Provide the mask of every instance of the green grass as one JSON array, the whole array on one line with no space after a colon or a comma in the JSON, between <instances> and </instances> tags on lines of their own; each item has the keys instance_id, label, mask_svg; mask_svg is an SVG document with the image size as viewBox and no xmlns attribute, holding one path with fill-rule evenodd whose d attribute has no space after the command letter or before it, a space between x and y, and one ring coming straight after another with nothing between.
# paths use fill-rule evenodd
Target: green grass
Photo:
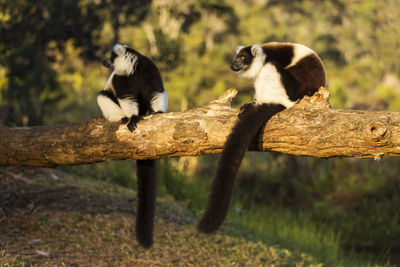
<instances>
[{"instance_id":1,"label":"green grass","mask_svg":"<svg viewBox=\"0 0 400 267\"><path fill-rule=\"evenodd\" d=\"M242 235L243 233L250 238L254 238L267 244L272 244L292 250L309 253L332 266L334 265L339 266L343 263L344 253L340 247L340 238L332 229L320 227L313 223L310 217L306 215L293 213L290 209L280 209L266 208L262 206L258 206L248 211L244 211L237 208L231 208L230 215L227 220L231 225L235 225L235 227L228 227L227 231L235 235ZM186 204L193 211L198 212L204 209L207 199L209 186L207 186L197 180L190 180L179 172L166 162L163 162L161 169L161 175L160 179L166 193L171 194L176 200Z\"/></svg>"},{"instance_id":2,"label":"green grass","mask_svg":"<svg viewBox=\"0 0 400 267\"><path fill-rule=\"evenodd\" d=\"M71 166L63 166L57 167L64 171L72 174L76 176L88 179L92 179L109 182L129 188L136 189L136 161L107 161L105 162L97 163L85 165Z\"/></svg>"},{"instance_id":3,"label":"green grass","mask_svg":"<svg viewBox=\"0 0 400 267\"><path fill-rule=\"evenodd\" d=\"M400 219L398 208L400 204L399 187L393 166L385 168L387 164L397 164L392 160L381 166L374 162L344 159L332 160L323 160L303 158L298 159L301 172L296 179L288 179L286 158L282 156L257 159L258 154L250 154L252 165L258 168L249 169L245 160L235 188L233 203L227 219L221 230L234 235L289 249L298 253L306 252L329 266L390 266L389 259L396 260L395 253L390 250L391 247L399 247ZM158 196L170 197L196 214L199 218L206 205L208 195L215 163L215 158L205 158L203 164L210 167L201 169L195 177L187 177L176 169L176 159L164 159L158 161ZM135 188L135 163L129 162L110 162L88 166L73 167L74 174L112 182L129 188Z\"/></svg>"},{"instance_id":4,"label":"green grass","mask_svg":"<svg viewBox=\"0 0 400 267\"><path fill-rule=\"evenodd\" d=\"M362 213L368 211L367 206L372 204L371 199L365 200L361 212L348 212L344 211L340 214L330 206L328 200L317 201L308 208L301 207L297 208L288 206L281 202L282 195L268 203L257 203L256 199L270 193L262 188L271 188L271 182L263 180L259 181L252 185L252 191L243 192L243 186L236 186L234 200L228 217L222 229L234 235L241 235L268 244L277 245L294 251L307 253L317 258L328 266L390 266L388 256L378 251L374 253L360 253L343 246L358 238L362 240L363 234L375 242L388 240L390 234L393 233L392 239L398 236L396 222L398 217L393 210L393 206L388 199L380 199L374 207L369 207L370 212L366 218ZM162 174L161 179L165 193L172 195L174 199L183 203L193 211L199 214L205 207L211 181L205 177L198 179L191 179L186 177L165 161L161 165ZM337 181L332 181L332 177L328 175L339 163L323 161L318 170L319 178L311 181L311 185L294 180L292 186L305 195L306 202L312 201L319 192L328 194ZM380 177L365 179L365 186L361 188L360 183L354 180L359 178L350 177L344 184L350 195L365 190L377 192L382 196L382 185L386 183ZM388 221L387 211L391 211L392 223L386 231L387 235L383 235L383 229L376 229L377 225L387 225L384 221ZM282 175L279 165L276 173L270 176L274 182L279 181ZM342 237L342 230L347 235Z\"/></svg>"},{"instance_id":5,"label":"green grass","mask_svg":"<svg viewBox=\"0 0 400 267\"><path fill-rule=\"evenodd\" d=\"M246 212L241 212L231 217L233 221L238 223L244 229L250 232L252 238L271 244L278 244L282 247L299 252L304 252L313 255L329 266L352 266L345 262L350 260L344 256L344 252L340 245L340 235L328 227L318 225L312 220L310 216L302 213L297 214L290 210L277 207L271 208L262 207L260 206Z\"/></svg>"},{"instance_id":6,"label":"green grass","mask_svg":"<svg viewBox=\"0 0 400 267\"><path fill-rule=\"evenodd\" d=\"M208 195L208 190L207 186L202 183L198 181L191 181L170 164L167 160L163 160L159 162L158 169L158 192L161 194L167 194L172 196L175 200L180 202L193 211L198 211L204 208Z\"/></svg>"}]
</instances>

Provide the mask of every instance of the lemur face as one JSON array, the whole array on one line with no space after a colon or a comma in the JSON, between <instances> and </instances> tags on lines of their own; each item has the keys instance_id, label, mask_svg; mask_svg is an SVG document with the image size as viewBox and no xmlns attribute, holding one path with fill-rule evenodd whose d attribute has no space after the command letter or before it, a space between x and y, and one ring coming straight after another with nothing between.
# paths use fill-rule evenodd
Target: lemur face
<instances>
[{"instance_id":1,"label":"lemur face","mask_svg":"<svg viewBox=\"0 0 400 267\"><path fill-rule=\"evenodd\" d=\"M232 63L231 68L233 71L238 72L242 72L248 70L250 67L254 57L251 51L251 46L247 46L249 47L238 47L234 62Z\"/></svg>"},{"instance_id":2,"label":"lemur face","mask_svg":"<svg viewBox=\"0 0 400 267\"><path fill-rule=\"evenodd\" d=\"M126 45L125 45L118 44L114 45L113 49L110 55L110 58L103 61L103 65L108 68L114 68L115 73L119 75L129 75L133 73L135 69L135 65L139 55L136 51L132 49L127 47Z\"/></svg>"},{"instance_id":3,"label":"lemur face","mask_svg":"<svg viewBox=\"0 0 400 267\"><path fill-rule=\"evenodd\" d=\"M112 50L110 57L111 58L106 59L102 62L103 66L107 67L108 68L113 68L114 66L114 61L117 56L117 54L113 51Z\"/></svg>"},{"instance_id":4,"label":"lemur face","mask_svg":"<svg viewBox=\"0 0 400 267\"><path fill-rule=\"evenodd\" d=\"M261 46L256 44L256 45L249 46L245 47L241 46L237 48L236 57L235 61L232 63L231 68L234 71L240 76L253 79L257 77L261 69L265 63L265 60L267 56L263 50Z\"/></svg>"}]
</instances>

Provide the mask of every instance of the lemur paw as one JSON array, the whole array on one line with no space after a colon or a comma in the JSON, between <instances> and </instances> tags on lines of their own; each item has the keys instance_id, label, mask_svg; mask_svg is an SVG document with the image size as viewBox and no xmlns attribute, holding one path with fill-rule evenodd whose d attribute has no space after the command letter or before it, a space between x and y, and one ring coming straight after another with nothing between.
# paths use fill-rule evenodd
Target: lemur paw
<instances>
[{"instance_id":1,"label":"lemur paw","mask_svg":"<svg viewBox=\"0 0 400 267\"><path fill-rule=\"evenodd\" d=\"M129 118L125 117L121 119L121 124L127 124L129 122Z\"/></svg>"},{"instance_id":2,"label":"lemur paw","mask_svg":"<svg viewBox=\"0 0 400 267\"><path fill-rule=\"evenodd\" d=\"M161 111L154 112L156 111L151 111L150 114L151 115L165 113Z\"/></svg>"},{"instance_id":3,"label":"lemur paw","mask_svg":"<svg viewBox=\"0 0 400 267\"><path fill-rule=\"evenodd\" d=\"M134 131L137 125L137 124L141 118L138 116L132 116L129 120L129 121L126 125L128 129L132 132Z\"/></svg>"},{"instance_id":4,"label":"lemur paw","mask_svg":"<svg viewBox=\"0 0 400 267\"><path fill-rule=\"evenodd\" d=\"M137 124L136 126L136 122L135 124L131 123L129 123L126 125L129 130L129 131L133 132L136 128Z\"/></svg>"},{"instance_id":5,"label":"lemur paw","mask_svg":"<svg viewBox=\"0 0 400 267\"><path fill-rule=\"evenodd\" d=\"M248 112L253 109L254 109L255 105L252 103L247 103L245 104L240 107L240 111L238 115L238 116L240 119L243 115L244 114Z\"/></svg>"},{"instance_id":6,"label":"lemur paw","mask_svg":"<svg viewBox=\"0 0 400 267\"><path fill-rule=\"evenodd\" d=\"M254 106L254 104L252 103L247 103L243 105L240 107L240 113L246 112L247 111L253 108Z\"/></svg>"}]
</instances>

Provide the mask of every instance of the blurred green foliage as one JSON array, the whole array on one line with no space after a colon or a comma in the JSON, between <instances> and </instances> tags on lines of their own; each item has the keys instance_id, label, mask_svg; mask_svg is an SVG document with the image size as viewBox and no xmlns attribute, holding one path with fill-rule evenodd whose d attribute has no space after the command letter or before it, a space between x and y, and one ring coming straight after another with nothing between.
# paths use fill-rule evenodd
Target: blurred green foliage
<instances>
[{"instance_id":1,"label":"blurred green foliage","mask_svg":"<svg viewBox=\"0 0 400 267\"><path fill-rule=\"evenodd\" d=\"M399 39L400 19L397 12L398 0L371 1L366 0L348 2L341 0L315 1L287 1L259 0L234 2L206 0L126 1L92 0L46 1L2 0L0 4L0 92L2 123L6 125L29 125L55 123L88 119L100 113L94 100L96 94L102 87L109 73L100 64L114 42L119 41L133 47L152 58L161 69L170 101L170 110L179 110L205 103L219 95L228 87L236 87L242 91L236 103L240 104L251 100L252 83L237 77L228 69L235 47L239 44L261 43L274 40L299 42L312 47L324 60L328 74L328 86L331 91L331 102L334 108L353 108L400 109L400 100L398 96L400 67L398 63L400 43Z\"/></svg>"},{"instance_id":2,"label":"blurred green foliage","mask_svg":"<svg viewBox=\"0 0 400 267\"><path fill-rule=\"evenodd\" d=\"M12 126L50 124L86 120L101 114L94 98L102 88L110 72L100 64L115 42L125 43L151 58L160 68L169 98L169 111L176 111L207 103L229 88L234 87L240 90L235 106L252 101L252 82L236 76L229 68L236 46L273 41L288 41L302 43L314 49L324 61L328 76L328 88L331 93L330 101L333 108L400 109L400 21L398 0L365 0L355 1L333 0L239 0L235 1L197 0L142 0L138 1L82 0L55 1L0 0L0 125ZM397 159L388 159L381 162L352 159L337 159L325 160L267 153L248 153L239 174L234 206L253 222L252 229L263 229L266 239L281 243L292 235L296 235L288 246L296 247L308 232L312 233L314 246L325 230L327 249L339 243L342 248L385 254L400 250L400 184ZM208 185L215 169L216 155L210 155L191 160L166 160L160 163L160 191L174 196L195 210L203 208ZM93 177L110 180L126 186L134 187L134 166L129 162L112 162L74 168ZM287 225L286 230L273 230L280 224ZM277 217L274 221L265 218L269 215ZM290 221L300 223L297 229ZM255 223L266 223L265 228Z\"/></svg>"}]
</instances>

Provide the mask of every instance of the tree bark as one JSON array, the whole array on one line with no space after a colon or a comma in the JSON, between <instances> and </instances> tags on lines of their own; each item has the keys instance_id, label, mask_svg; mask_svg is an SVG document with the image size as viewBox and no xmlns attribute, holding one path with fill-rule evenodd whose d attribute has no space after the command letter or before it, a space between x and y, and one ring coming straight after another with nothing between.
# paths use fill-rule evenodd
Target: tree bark
<instances>
[{"instance_id":1,"label":"tree bark","mask_svg":"<svg viewBox=\"0 0 400 267\"><path fill-rule=\"evenodd\" d=\"M42 126L18 128L0 128L0 166L42 166L53 167L59 165L76 165L111 160L144 159L152 159L169 157L192 156L221 152L226 139L237 118L238 110L230 108L230 103L237 93L236 89L230 89L223 96L207 105L198 107L181 112L174 112L149 116L139 122L133 134L125 126L118 123L111 123L102 118L96 118L89 121L52 126ZM321 88L313 97L307 97L293 107L278 114L269 121L249 149L257 151L275 151L297 155L305 155L324 158L335 157L381 158L400 155L400 111L381 112L360 110L331 110L328 102L329 94L325 88Z\"/></svg>"}]
</instances>

